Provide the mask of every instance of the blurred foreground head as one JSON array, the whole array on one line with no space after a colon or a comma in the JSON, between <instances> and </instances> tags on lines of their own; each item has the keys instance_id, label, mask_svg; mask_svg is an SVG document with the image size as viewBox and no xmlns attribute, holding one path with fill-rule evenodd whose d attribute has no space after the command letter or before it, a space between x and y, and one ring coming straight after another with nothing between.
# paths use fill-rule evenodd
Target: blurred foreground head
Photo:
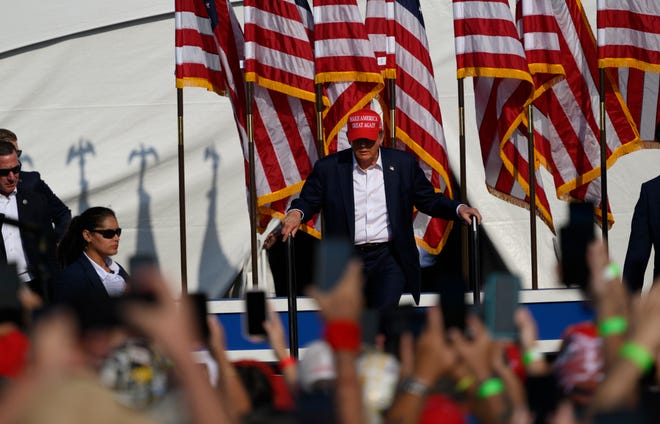
<instances>
[{"instance_id":1,"label":"blurred foreground head","mask_svg":"<svg viewBox=\"0 0 660 424\"><path fill-rule=\"evenodd\" d=\"M300 361L298 370L301 389L308 391L322 390L326 390L334 387L335 381L337 376L335 366L333 352L329 345L323 340L317 340L308 345L305 352Z\"/></svg>"}]
</instances>

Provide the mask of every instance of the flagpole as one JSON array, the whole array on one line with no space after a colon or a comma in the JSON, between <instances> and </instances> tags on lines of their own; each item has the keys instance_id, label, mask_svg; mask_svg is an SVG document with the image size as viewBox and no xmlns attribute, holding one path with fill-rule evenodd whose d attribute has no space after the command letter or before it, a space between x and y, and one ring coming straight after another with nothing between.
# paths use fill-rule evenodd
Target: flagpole
<instances>
[{"instance_id":1,"label":"flagpole","mask_svg":"<svg viewBox=\"0 0 660 424\"><path fill-rule=\"evenodd\" d=\"M247 82L246 87L246 110L248 145L249 177L249 209L251 237L251 253L252 285L254 289L258 288L258 263L257 240L256 232L257 202L256 189L254 136L253 127L253 114L252 110L254 82Z\"/></svg>"},{"instance_id":2,"label":"flagpole","mask_svg":"<svg viewBox=\"0 0 660 424\"><path fill-rule=\"evenodd\" d=\"M317 129L316 134L318 149L318 157L321 158L325 156L325 150L323 132L323 119L322 114L324 109L322 95L323 95L322 88L322 84L318 83L315 86L315 94L316 116Z\"/></svg>"},{"instance_id":3,"label":"flagpole","mask_svg":"<svg viewBox=\"0 0 660 424\"><path fill-rule=\"evenodd\" d=\"M188 291L187 280L187 257L186 234L185 190L184 146L183 121L183 88L177 88L177 116L178 138L178 174L179 208L180 258L181 285L182 295L186 295Z\"/></svg>"},{"instance_id":4,"label":"flagpole","mask_svg":"<svg viewBox=\"0 0 660 424\"><path fill-rule=\"evenodd\" d=\"M396 97L396 80L393 78L387 78L388 83L387 85L388 89L389 105L390 133L390 147L395 149L396 145Z\"/></svg>"},{"instance_id":5,"label":"flagpole","mask_svg":"<svg viewBox=\"0 0 660 424\"><path fill-rule=\"evenodd\" d=\"M605 73L604 68L599 68L599 86L600 108L600 146L601 186L601 223L602 237L605 243L606 247L608 247L608 225L609 223L607 214L608 210L607 182L607 161L606 138L606 126L605 87Z\"/></svg>"},{"instance_id":6,"label":"flagpole","mask_svg":"<svg viewBox=\"0 0 660 424\"><path fill-rule=\"evenodd\" d=\"M532 284L532 289L538 289L537 253L536 209L536 193L535 154L534 132L533 119L533 113L532 104L530 103L527 108L528 128L528 149L529 195L530 199L529 203L530 219L531 270Z\"/></svg>"},{"instance_id":7,"label":"flagpole","mask_svg":"<svg viewBox=\"0 0 660 424\"><path fill-rule=\"evenodd\" d=\"M315 86L315 96L316 118L316 125L317 129L316 133L318 150L318 159L322 159L325 155L324 136L323 125L323 112L324 108L323 101L323 89L322 84L318 83ZM323 237L325 229L325 224L324 215L321 211L320 223L321 227L321 233Z\"/></svg>"},{"instance_id":8,"label":"flagpole","mask_svg":"<svg viewBox=\"0 0 660 424\"><path fill-rule=\"evenodd\" d=\"M465 117L464 93L464 78L457 78L458 88L458 101L459 123L459 135L460 157L460 203L467 204L466 162ZM468 228L465 226L461 226L461 247L462 269L463 277L467 282L469 278L468 253Z\"/></svg>"}]
</instances>

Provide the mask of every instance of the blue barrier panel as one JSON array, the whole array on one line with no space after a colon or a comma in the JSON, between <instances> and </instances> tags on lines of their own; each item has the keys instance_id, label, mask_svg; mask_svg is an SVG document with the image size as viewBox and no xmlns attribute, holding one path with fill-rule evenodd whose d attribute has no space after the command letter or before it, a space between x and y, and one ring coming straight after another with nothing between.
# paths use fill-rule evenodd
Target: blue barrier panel
<instances>
[{"instance_id":1,"label":"blue barrier panel","mask_svg":"<svg viewBox=\"0 0 660 424\"><path fill-rule=\"evenodd\" d=\"M570 325L593 319L593 313L577 290L567 289L555 289L551 290L525 290L521 292L521 302L529 308L537 323L540 341L552 342L547 346L550 351L558 348L556 341L560 339L563 332ZM217 316L225 330L227 346L228 350L250 354L249 351L263 353L271 351L267 343L254 343L244 337L241 317L243 308L243 302L237 299L213 300L209 311ZM298 298L298 333L299 347L304 348L309 342L319 339L321 335L322 322L315 305L309 298ZM288 342L288 319L286 298L274 298L269 300L272 306L278 313L287 334ZM437 299L426 295L422 295L421 308L437 303Z\"/></svg>"},{"instance_id":2,"label":"blue barrier panel","mask_svg":"<svg viewBox=\"0 0 660 424\"><path fill-rule=\"evenodd\" d=\"M593 311L583 302L549 302L545 303L534 303L526 304L536 321L540 340L555 340L560 339L563 332L569 325L585 321L589 321L593 319Z\"/></svg>"},{"instance_id":3,"label":"blue barrier panel","mask_svg":"<svg viewBox=\"0 0 660 424\"><path fill-rule=\"evenodd\" d=\"M269 349L268 343L254 343L244 337L241 317L241 313L222 313L216 315L225 330L226 340L228 350L246 350ZM300 347L304 347L308 343L321 337L321 327L322 325L319 314L315 311L298 311L298 338ZM282 321L288 341L288 314L285 312L278 312L279 316Z\"/></svg>"}]
</instances>

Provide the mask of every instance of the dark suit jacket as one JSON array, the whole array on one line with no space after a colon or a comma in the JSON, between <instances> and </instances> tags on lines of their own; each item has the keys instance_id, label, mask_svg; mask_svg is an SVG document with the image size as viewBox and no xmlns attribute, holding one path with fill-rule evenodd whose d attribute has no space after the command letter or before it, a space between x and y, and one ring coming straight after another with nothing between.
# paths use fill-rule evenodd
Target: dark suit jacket
<instances>
[{"instance_id":1,"label":"dark suit jacket","mask_svg":"<svg viewBox=\"0 0 660 424\"><path fill-rule=\"evenodd\" d=\"M36 278L43 280L41 284L45 284L59 272L59 266L56 259L56 245L66 231L71 220L71 213L68 207L58 198L41 178L39 172L25 172L21 171L17 188L17 199L18 221L26 226L20 229L20 234L30 273Z\"/></svg>"},{"instance_id":2,"label":"dark suit jacket","mask_svg":"<svg viewBox=\"0 0 660 424\"><path fill-rule=\"evenodd\" d=\"M642 288L644 275L651 252L651 246L655 248L653 277L660 275L660 255L658 251L660 247L660 176L642 184L640 195L633 214L630 237L624 265L624 279L631 291L637 291Z\"/></svg>"},{"instance_id":3,"label":"dark suit jacket","mask_svg":"<svg viewBox=\"0 0 660 424\"><path fill-rule=\"evenodd\" d=\"M431 216L451 220L457 220L456 209L459 203L435 192L433 186L426 177L413 156L405 152L387 148L380 148L382 162L387 209L392 232L391 242L395 257L401 266L406 278L405 290L411 293L418 303L421 283L419 260L413 233L413 206ZM291 208L302 210L305 219L309 219L316 213L323 209L325 234L331 236L348 237L352 243L355 238L355 224L353 182L353 151L348 149L318 160L303 187L300 197L292 202Z\"/></svg>"},{"instance_id":4,"label":"dark suit jacket","mask_svg":"<svg viewBox=\"0 0 660 424\"><path fill-rule=\"evenodd\" d=\"M54 282L53 287L53 301L56 303L63 303L75 306L81 306L98 303L109 299L110 297L96 271L83 253L79 258L64 269L58 276ZM123 277L125 281L129 281L128 273L119 265L119 275Z\"/></svg>"}]
</instances>

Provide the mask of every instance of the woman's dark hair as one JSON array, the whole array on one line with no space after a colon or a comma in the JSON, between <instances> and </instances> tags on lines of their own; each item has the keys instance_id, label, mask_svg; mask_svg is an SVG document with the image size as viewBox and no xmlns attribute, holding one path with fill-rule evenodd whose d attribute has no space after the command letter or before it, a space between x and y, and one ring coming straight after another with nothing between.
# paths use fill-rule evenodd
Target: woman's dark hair
<instances>
[{"instance_id":1,"label":"woman's dark hair","mask_svg":"<svg viewBox=\"0 0 660 424\"><path fill-rule=\"evenodd\" d=\"M67 266L79 258L87 244L82 235L83 230L91 230L99 227L102 221L108 217L116 217L115 213L110 209L105 207L91 207L78 216L74 217L70 223L68 228L57 248L57 258L62 268Z\"/></svg>"}]
</instances>

